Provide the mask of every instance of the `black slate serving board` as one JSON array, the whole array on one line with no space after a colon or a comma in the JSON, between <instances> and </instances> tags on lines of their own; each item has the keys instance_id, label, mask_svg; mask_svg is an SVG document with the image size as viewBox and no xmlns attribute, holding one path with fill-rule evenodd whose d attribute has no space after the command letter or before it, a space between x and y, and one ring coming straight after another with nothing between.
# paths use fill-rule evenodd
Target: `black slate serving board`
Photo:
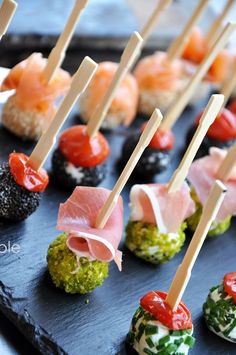
<instances>
[{"instance_id":1,"label":"black slate serving board","mask_svg":"<svg viewBox=\"0 0 236 355\"><path fill-rule=\"evenodd\" d=\"M130 354L130 350L125 347L125 339L132 316L138 305L139 298L149 290L156 289L167 291L177 267L181 261L187 246L190 237L187 238L186 245L177 256L167 264L156 267L145 263L136 258L120 243L124 254L123 273L119 272L113 262L110 266L110 275L103 285L88 295L68 295L57 289L52 284L47 271L45 258L48 246L59 233L55 228L59 203L65 201L70 194L59 190L51 182L43 197L39 209L29 218L24 222L16 224L0 224L0 245L6 245L16 243L20 246L20 252L16 254L10 253L0 254L0 309L42 354L98 355L124 355ZM183 299L191 310L197 341L195 348L190 353L194 355L205 354L223 355L236 353L235 345L227 342L217 337L207 329L202 318L202 305L206 297L209 287L219 283L224 273L235 270L236 223L233 221L230 231L223 235L206 241L195 266L192 277ZM167 181L180 159L184 145L185 135L195 116L197 111L187 109L177 124L174 130L177 138L175 150L171 165L167 172L157 177L155 181ZM119 175L116 168L116 162L120 154L121 145L128 132L134 130L143 119L139 118L134 125L127 130L119 129L115 133L106 134L111 144L111 156L109 160L109 173L102 186L111 188ZM9 153L13 150L25 152L29 154L32 149L32 144L22 142L11 135L1 127L0 132L0 161L6 160ZM131 178L123 193L125 208L125 223L129 218L128 195L130 188L134 182L149 182ZM68 121L67 125L78 123L78 118L74 113ZM46 167L50 170L50 158Z\"/></svg>"}]
</instances>

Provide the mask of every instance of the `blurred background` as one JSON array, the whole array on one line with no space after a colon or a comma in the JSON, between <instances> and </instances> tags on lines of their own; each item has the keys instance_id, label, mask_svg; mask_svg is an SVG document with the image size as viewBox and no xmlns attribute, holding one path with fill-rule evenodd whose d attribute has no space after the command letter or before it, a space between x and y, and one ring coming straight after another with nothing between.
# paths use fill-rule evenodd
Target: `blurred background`
<instances>
[{"instance_id":1,"label":"blurred background","mask_svg":"<svg viewBox=\"0 0 236 355\"><path fill-rule=\"evenodd\" d=\"M113 59L113 51L120 51L125 45L132 31L141 29L144 23L156 5L157 0L89 0L86 10L83 13L70 47L70 51L73 57L82 52L89 55L93 55L94 60L99 59L99 53L93 53L94 50L107 52L108 59ZM1 52L0 65L10 67L23 58L24 58L34 50L43 51L46 55L55 43L58 36L62 30L72 8L74 0L65 0L18 0L18 9L9 29L7 34L3 39L1 43ZM180 32L187 20L189 15L199 1L195 0L173 0L172 4L163 14L145 48L146 51L166 48L173 38ZM209 7L202 18L201 27L207 29L210 25L216 14L220 12L225 3L225 0L209 1ZM64 66L68 69L73 70L73 63L68 63L68 56ZM231 19L235 18L236 13L236 9L229 14ZM78 66L78 60L75 65Z\"/></svg>"},{"instance_id":2,"label":"blurred background","mask_svg":"<svg viewBox=\"0 0 236 355\"><path fill-rule=\"evenodd\" d=\"M135 30L140 30L159 0L89 0L88 5L82 16L74 36L65 61L63 67L72 72L76 70L85 55L90 55L95 61L108 60L117 60L131 33ZM74 0L18 0L18 9L7 33L1 42L0 66L11 67L26 57L34 51L40 51L47 55L55 43L58 36L62 30L74 4ZM171 6L165 11L144 50L144 54L160 49L165 49L171 41L181 30L188 19L189 15L197 4L198 0L175 0ZM34 355L36 352L0 312L0 355L26 354ZM207 11L202 18L201 27L207 29L225 4L225 0L211 0ZM236 4L228 19L236 20ZM233 37L231 46L236 48Z\"/></svg>"}]
</instances>

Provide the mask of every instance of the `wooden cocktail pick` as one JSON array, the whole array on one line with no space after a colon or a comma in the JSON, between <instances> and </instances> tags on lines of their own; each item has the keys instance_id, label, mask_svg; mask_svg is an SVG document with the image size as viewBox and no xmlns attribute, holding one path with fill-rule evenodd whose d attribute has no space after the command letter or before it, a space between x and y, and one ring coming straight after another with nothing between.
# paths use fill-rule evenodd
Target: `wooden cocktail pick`
<instances>
[{"instance_id":1,"label":"wooden cocktail pick","mask_svg":"<svg viewBox=\"0 0 236 355\"><path fill-rule=\"evenodd\" d=\"M223 9L219 15L215 20L212 25L205 37L206 43L207 44L210 49L214 43L214 42L222 29L224 24L224 21L226 17L230 11L232 7L235 2L235 0L227 0L227 1Z\"/></svg>"},{"instance_id":2,"label":"wooden cocktail pick","mask_svg":"<svg viewBox=\"0 0 236 355\"><path fill-rule=\"evenodd\" d=\"M182 32L172 43L169 48L167 52L167 57L169 62L171 62L180 57L185 48L189 38L189 36L200 17L206 8L209 2L209 0L201 0L198 4L196 8L188 21Z\"/></svg>"},{"instance_id":3,"label":"wooden cocktail pick","mask_svg":"<svg viewBox=\"0 0 236 355\"><path fill-rule=\"evenodd\" d=\"M46 83L50 83L53 78L56 71L61 65L65 57L66 51L75 30L78 21L82 11L85 7L88 1L89 0L76 0L74 7L70 16L63 31L60 36L55 46L52 50L48 58L46 66L43 73L43 78Z\"/></svg>"},{"instance_id":4,"label":"wooden cocktail pick","mask_svg":"<svg viewBox=\"0 0 236 355\"><path fill-rule=\"evenodd\" d=\"M236 161L236 144L234 144L228 151L226 156L219 168L216 174L216 178L222 181L226 181L229 179L232 169L234 169L234 168Z\"/></svg>"},{"instance_id":5,"label":"wooden cocktail pick","mask_svg":"<svg viewBox=\"0 0 236 355\"><path fill-rule=\"evenodd\" d=\"M109 87L100 104L96 107L94 112L88 123L87 127L87 131L91 139L95 136L99 129L111 105L115 95L117 89L135 60L141 49L142 44L143 40L138 32L134 32L131 37L121 57L120 63Z\"/></svg>"},{"instance_id":6,"label":"wooden cocktail pick","mask_svg":"<svg viewBox=\"0 0 236 355\"><path fill-rule=\"evenodd\" d=\"M172 0L160 0L153 11L151 15L148 19L143 28L140 34L143 39L143 45L145 44L152 31L158 20L162 12L171 4Z\"/></svg>"},{"instance_id":7,"label":"wooden cocktail pick","mask_svg":"<svg viewBox=\"0 0 236 355\"><path fill-rule=\"evenodd\" d=\"M131 174L139 160L142 154L145 149L149 144L153 136L158 128L163 117L159 109L155 109L143 132L140 137L139 141L136 146L130 158L121 174L109 196L102 209L97 217L96 222L96 228L102 229L106 224L118 200L119 196Z\"/></svg>"},{"instance_id":8,"label":"wooden cocktail pick","mask_svg":"<svg viewBox=\"0 0 236 355\"><path fill-rule=\"evenodd\" d=\"M34 170L39 170L45 161L54 145L56 141L56 137L59 131L72 109L80 94L81 95L88 85L92 78L97 68L97 64L89 57L85 57L79 68L75 74L74 74L70 89L68 93L63 100L53 120L49 126L47 130L41 137L29 158L29 164Z\"/></svg>"},{"instance_id":9,"label":"wooden cocktail pick","mask_svg":"<svg viewBox=\"0 0 236 355\"><path fill-rule=\"evenodd\" d=\"M182 185L188 174L189 169L196 154L210 126L214 121L217 116L221 110L222 106L224 102L224 95L216 94L211 96L207 106L205 109L195 133L189 145L179 166L175 171L172 177L168 186L168 192L171 193L176 191L180 189Z\"/></svg>"},{"instance_id":10,"label":"wooden cocktail pick","mask_svg":"<svg viewBox=\"0 0 236 355\"><path fill-rule=\"evenodd\" d=\"M178 268L170 288L167 296L166 301L174 312L176 310L181 300L188 283L190 279L192 270L200 251L212 223L215 219L223 201L226 192L226 188L223 183L217 180L214 185L208 197L208 199L203 209L202 215L196 230L193 236L189 246L181 264Z\"/></svg>"},{"instance_id":11,"label":"wooden cocktail pick","mask_svg":"<svg viewBox=\"0 0 236 355\"><path fill-rule=\"evenodd\" d=\"M185 108L197 87L200 82L209 69L212 63L218 54L227 42L232 33L236 27L236 23L228 23L223 30L214 45L211 50L201 64L200 64L192 78L189 81L182 93L176 99L171 106L165 115L164 119L161 126L162 131L167 131L171 129Z\"/></svg>"},{"instance_id":12,"label":"wooden cocktail pick","mask_svg":"<svg viewBox=\"0 0 236 355\"><path fill-rule=\"evenodd\" d=\"M10 24L18 5L17 4L15 1L11 0L3 0L3 2L0 8L0 40L6 32Z\"/></svg>"},{"instance_id":13,"label":"wooden cocktail pick","mask_svg":"<svg viewBox=\"0 0 236 355\"><path fill-rule=\"evenodd\" d=\"M236 60L234 60L234 62L232 70L230 75L229 78L227 78L221 88L221 93L225 96L224 105L226 105L230 96L232 92L236 86Z\"/></svg>"}]
</instances>

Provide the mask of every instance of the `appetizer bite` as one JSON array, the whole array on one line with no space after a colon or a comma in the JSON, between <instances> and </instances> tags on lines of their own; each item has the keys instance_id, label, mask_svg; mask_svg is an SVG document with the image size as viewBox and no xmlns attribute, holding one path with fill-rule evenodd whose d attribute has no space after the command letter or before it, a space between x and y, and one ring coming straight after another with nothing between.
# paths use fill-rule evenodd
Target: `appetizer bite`
<instances>
[{"instance_id":1,"label":"appetizer bite","mask_svg":"<svg viewBox=\"0 0 236 355\"><path fill-rule=\"evenodd\" d=\"M43 58L41 53L34 53L28 58L18 64L12 69L3 82L1 87L1 91L11 90L14 89L15 93L9 98L3 108L2 117L2 123L10 132L24 140L38 140L48 127L55 115L57 107L56 102L68 92L71 82L71 77L68 72L59 68L65 56L66 51L80 15L88 0L77 0L70 17L63 32L59 38L56 45L51 52L48 59Z\"/></svg>"},{"instance_id":2,"label":"appetizer bite","mask_svg":"<svg viewBox=\"0 0 236 355\"><path fill-rule=\"evenodd\" d=\"M105 178L106 170L106 161L110 152L109 145L105 137L98 131L105 118L104 113L109 105L109 103L114 94L113 90L123 73L133 60L141 48L142 39L138 33L134 31L123 53L117 74L113 78L111 87L104 97L98 109L87 125L79 125L71 127L64 132L60 138L59 142L59 146L54 153L52 159L52 173L55 181L60 186L72 190L78 185L83 186L96 186Z\"/></svg>"},{"instance_id":3,"label":"appetizer bite","mask_svg":"<svg viewBox=\"0 0 236 355\"><path fill-rule=\"evenodd\" d=\"M115 91L113 100L109 106L102 125L103 128L112 129L121 124L128 125L134 120L137 111L138 99L138 86L136 80L132 74L127 73ZM93 79L85 93L81 97L79 105L81 118L84 122L88 122L95 113L95 109L99 106L100 101L104 98L106 93L109 89L113 79L118 70L118 63L108 62L99 63L98 69Z\"/></svg>"},{"instance_id":4,"label":"appetizer bite","mask_svg":"<svg viewBox=\"0 0 236 355\"><path fill-rule=\"evenodd\" d=\"M220 31L223 27L224 20L230 11L234 1L228 0L219 15L215 20L206 35L204 35L200 28L194 28L188 39L187 43L182 55L182 58L186 60L193 65L199 65L204 59L207 54L211 49ZM232 64L233 60L233 56L231 52L226 49L222 49L217 56L210 67L207 74L203 79L195 93L189 103L191 105L195 105L206 97L210 90L221 86L222 82L228 78L229 70Z\"/></svg>"},{"instance_id":5,"label":"appetizer bite","mask_svg":"<svg viewBox=\"0 0 236 355\"><path fill-rule=\"evenodd\" d=\"M196 207L195 213L186 220L189 230L194 231L196 228L199 220L202 213L202 209L206 201L207 196L216 179L222 180L225 184L228 190L225 199L217 216L215 222L214 220L209 230L208 236L212 237L224 233L230 226L231 218L236 212L236 201L235 197L236 189L236 144L228 151L212 147L209 152L209 156L204 157L195 161L190 168L188 178L191 188L191 194Z\"/></svg>"},{"instance_id":6,"label":"appetizer bite","mask_svg":"<svg viewBox=\"0 0 236 355\"><path fill-rule=\"evenodd\" d=\"M135 78L136 78L139 90L139 102L138 111L148 117L155 107L159 107L165 112L184 89L189 79L189 75L186 69L187 63L179 59L175 59L174 61L170 61L167 53L161 52L157 52L152 55L145 57L139 61L135 69L134 74Z\"/></svg>"},{"instance_id":7,"label":"appetizer bite","mask_svg":"<svg viewBox=\"0 0 236 355\"><path fill-rule=\"evenodd\" d=\"M169 184L134 185L131 190L130 196L131 206L131 213L130 220L126 228L126 238L125 243L128 249L138 257L153 264L166 263L178 253L183 245L185 240L185 235L184 231L186 227L185 219L193 214L195 210L194 202L191 197L189 187L185 181L189 168L194 157L209 126L216 116L221 107L223 100L222 95L217 95L212 97L205 111L203 118L197 131L177 170L175 171Z\"/></svg>"},{"instance_id":8,"label":"appetizer bite","mask_svg":"<svg viewBox=\"0 0 236 355\"><path fill-rule=\"evenodd\" d=\"M108 197L111 191L103 188L85 187L76 187L73 193L65 203L60 205L58 219L57 228L64 231L49 247L47 257L48 269L53 282L56 286L68 293L75 293L86 294L103 283L104 279L108 277L108 272L109 264L113 259L121 272L121 258L122 254L118 249L123 230L123 203L120 197L113 210L104 229L95 228L94 223L96 218Z\"/></svg>"},{"instance_id":9,"label":"appetizer bite","mask_svg":"<svg viewBox=\"0 0 236 355\"><path fill-rule=\"evenodd\" d=\"M106 175L106 161L110 153L109 145L104 135L99 132L92 138L89 136L86 125L78 125L69 128L63 132L59 139L58 147L54 152L52 158L52 172L53 180L61 187L65 189L72 190L78 185L81 186L97 186L103 181Z\"/></svg>"},{"instance_id":10,"label":"appetizer bite","mask_svg":"<svg viewBox=\"0 0 236 355\"><path fill-rule=\"evenodd\" d=\"M132 320L127 340L128 344L140 355L150 354L188 354L190 348L194 346L195 340L192 336L193 332L193 326L190 312L185 304L181 300L190 278L192 269L205 239L209 227L209 223L214 217L224 197L224 186L219 181L215 186L210 195L204 214L195 233L194 238L191 242L183 259L182 263L177 270L168 293L160 291L153 291L149 292L141 298L139 307Z\"/></svg>"},{"instance_id":11,"label":"appetizer bite","mask_svg":"<svg viewBox=\"0 0 236 355\"><path fill-rule=\"evenodd\" d=\"M231 342L236 343L236 272L230 272L225 275L221 284L211 288L206 300L203 306L203 310L206 323L209 329L217 335Z\"/></svg>"},{"instance_id":12,"label":"appetizer bite","mask_svg":"<svg viewBox=\"0 0 236 355\"><path fill-rule=\"evenodd\" d=\"M141 52L141 47L132 58L127 68L123 68L123 73L119 73L120 69L116 63L106 61L99 64L97 72L94 78L86 91L80 100L80 113L83 121L88 122L93 117L101 114L101 107L100 99L107 101L106 107L103 107L103 113L104 119L102 125L103 128L108 129L112 129L121 124L128 126L134 119L137 112L138 100L139 95L137 82L134 76L128 72L137 60ZM140 34L143 40L142 48L146 42L164 9L170 4L172 0L160 0L147 20ZM159 106L154 106L150 114L152 113L154 109ZM112 84L116 81L116 85Z\"/></svg>"},{"instance_id":13,"label":"appetizer bite","mask_svg":"<svg viewBox=\"0 0 236 355\"><path fill-rule=\"evenodd\" d=\"M212 125L209 129L203 141L198 153L197 157L199 158L204 156L208 154L210 147L217 147L221 149L228 148L234 144L236 140L236 115L230 110L226 108L223 108ZM195 130L198 125L202 112L200 112L195 121L195 125L190 129L187 135L187 143L190 140Z\"/></svg>"},{"instance_id":14,"label":"appetizer bite","mask_svg":"<svg viewBox=\"0 0 236 355\"><path fill-rule=\"evenodd\" d=\"M44 191L48 183L48 175L42 166L53 146L55 142L56 136L61 126L65 121L77 98L86 87L96 69L96 63L87 57L84 60L74 76L69 92L62 102L58 110L54 119L46 132L41 137L35 148L29 157L24 154L15 152L9 155L8 163L0 163L0 219L12 221L19 221L26 218L35 211L39 204L40 198L40 193Z\"/></svg>"},{"instance_id":15,"label":"appetizer bite","mask_svg":"<svg viewBox=\"0 0 236 355\"><path fill-rule=\"evenodd\" d=\"M122 236L123 226L123 206L121 197L119 197L134 167L145 148L149 143L162 118L160 111L155 110L135 149L112 191L103 188L87 187L76 187L72 195L65 203L60 206L57 227L65 232L54 241L49 247L47 258L49 272L56 287L63 289L66 293L80 293L84 294L92 291L95 287L99 286L108 275L108 263L114 259L121 271L121 259L122 253L117 249Z\"/></svg>"},{"instance_id":16,"label":"appetizer bite","mask_svg":"<svg viewBox=\"0 0 236 355\"><path fill-rule=\"evenodd\" d=\"M45 131L55 115L56 111L55 100L62 96L68 91L70 84L70 74L59 68L50 84L43 81L43 72L46 66L47 60L43 58L41 53L33 53L29 58L16 65L10 72L2 83L1 91L15 89L15 93L11 96L9 98L3 108L2 117L2 125L10 131L10 132L24 140L38 140L44 131Z\"/></svg>"},{"instance_id":17,"label":"appetizer bite","mask_svg":"<svg viewBox=\"0 0 236 355\"><path fill-rule=\"evenodd\" d=\"M162 52L157 52L142 59L138 64L134 72L135 77L138 83L140 93L139 104L139 112L145 115L149 115L155 107L159 107L164 112L168 109L185 87L192 73L187 62L179 58L181 55L187 39L191 32L193 27L207 6L208 0L201 0L197 6L181 34L176 39L171 45L166 53Z\"/></svg>"},{"instance_id":18,"label":"appetizer bite","mask_svg":"<svg viewBox=\"0 0 236 355\"><path fill-rule=\"evenodd\" d=\"M236 137L236 114L235 105L233 101L228 108L223 108L212 125L210 127L203 141L198 153L198 157L200 157L208 154L210 147L227 148L231 146L235 143ZM226 81L222 86L220 91L225 97L224 101L224 105L226 105L231 94L235 87L236 83L236 62L235 60L233 67L231 78ZM190 139L197 125L202 114L202 111L197 117L195 121L195 125L190 129L187 135L187 143Z\"/></svg>"},{"instance_id":19,"label":"appetizer bite","mask_svg":"<svg viewBox=\"0 0 236 355\"><path fill-rule=\"evenodd\" d=\"M209 67L219 51L223 48L235 27L235 24L228 24L221 33L213 47L211 52L207 56L203 62L198 68L188 83L186 88L170 107L166 113L162 124L150 144L148 148L138 163L134 172L139 175L151 178L156 174L160 173L168 167L171 159L171 152L174 145L174 136L172 132L172 128L193 95L199 83L207 71ZM129 135L125 141L122 148L122 153L118 163L120 167L124 166L127 158L135 145L137 141L138 134Z\"/></svg>"}]
</instances>

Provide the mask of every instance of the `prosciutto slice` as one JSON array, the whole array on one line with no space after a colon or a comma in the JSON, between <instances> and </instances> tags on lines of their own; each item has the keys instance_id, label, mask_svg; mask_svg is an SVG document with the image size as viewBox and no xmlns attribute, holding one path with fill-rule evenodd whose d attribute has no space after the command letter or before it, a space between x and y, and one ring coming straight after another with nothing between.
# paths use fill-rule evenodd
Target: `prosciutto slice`
<instances>
[{"instance_id":1,"label":"prosciutto slice","mask_svg":"<svg viewBox=\"0 0 236 355\"><path fill-rule=\"evenodd\" d=\"M119 244L122 236L123 228L123 203L121 198L120 198L104 228L100 229L94 228L95 223L97 216L104 204L111 191L103 188L83 187L76 187L69 199L64 203L60 205L58 217L57 228L66 232L69 234L67 241L67 247L78 256L84 256L89 258L89 260L97 260L109 262L113 260L115 261L120 271L121 270L122 254L118 249Z\"/></svg>"},{"instance_id":2,"label":"prosciutto slice","mask_svg":"<svg viewBox=\"0 0 236 355\"><path fill-rule=\"evenodd\" d=\"M216 174L228 151L213 147L209 151L209 155L197 160L193 163L191 167L188 175L188 179L194 188L201 203L204 206L211 188L217 178ZM224 200L219 211L216 219L220 221L224 220L227 216L230 216L236 213L236 164L232 169L229 180L224 182L225 186L226 184L227 190L226 195Z\"/></svg>"},{"instance_id":3,"label":"prosciutto slice","mask_svg":"<svg viewBox=\"0 0 236 355\"><path fill-rule=\"evenodd\" d=\"M189 187L185 181L180 191L172 193L168 193L167 189L167 185L161 184L138 185L134 185L131 190L130 196L131 204L131 220L136 221L140 221L157 225L160 232L163 233L177 233L183 221L195 212L195 205L191 198Z\"/></svg>"}]
</instances>

